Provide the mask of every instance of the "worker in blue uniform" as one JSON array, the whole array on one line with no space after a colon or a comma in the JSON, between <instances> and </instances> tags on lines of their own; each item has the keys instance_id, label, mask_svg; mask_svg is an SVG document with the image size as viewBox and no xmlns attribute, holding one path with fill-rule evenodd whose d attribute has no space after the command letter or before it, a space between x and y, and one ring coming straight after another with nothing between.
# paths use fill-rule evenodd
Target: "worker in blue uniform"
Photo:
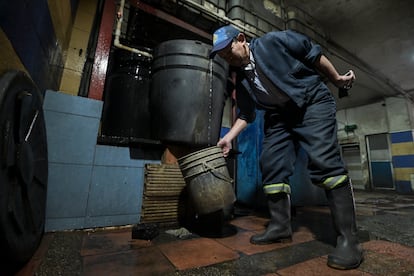
<instances>
[{"instance_id":1,"label":"worker in blue uniform","mask_svg":"<svg viewBox=\"0 0 414 276\"><path fill-rule=\"evenodd\" d=\"M290 240L292 236L289 177L293 174L298 145L305 150L309 158L308 168L312 183L325 189L335 227L338 233L336 249L328 256L328 266L339 269L351 269L359 266L363 258L362 250L357 237L353 191L349 177L341 157L337 137L336 104L333 96L320 75L326 76L336 87L349 89L356 77L352 70L343 75L339 74L334 66L322 52L320 45L314 43L306 36L290 30L271 32L248 42L244 33L230 25L225 25L213 33L213 47L210 55L211 59L217 54L229 63L231 67L236 68L236 101L240 111L234 124L228 133L220 139L217 145L223 149L223 155L228 156L233 140L246 126L255 119L255 108L265 109L264 122L264 136L260 164L262 174L263 190L266 195L271 219L264 233L252 236L250 241L254 244L265 244Z\"/></svg>"}]
</instances>

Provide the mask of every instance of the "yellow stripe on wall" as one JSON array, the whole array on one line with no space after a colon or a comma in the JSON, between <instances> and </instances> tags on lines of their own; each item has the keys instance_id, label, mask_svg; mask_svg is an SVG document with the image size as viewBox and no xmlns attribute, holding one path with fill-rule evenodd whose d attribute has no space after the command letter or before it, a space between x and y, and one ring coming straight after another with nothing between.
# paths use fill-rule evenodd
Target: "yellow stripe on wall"
<instances>
[{"instance_id":1,"label":"yellow stripe on wall","mask_svg":"<svg viewBox=\"0 0 414 276\"><path fill-rule=\"evenodd\" d=\"M414 155L414 143L412 142L405 142L403 143L396 143L391 145L391 151L393 156L404 155Z\"/></svg>"},{"instance_id":2,"label":"yellow stripe on wall","mask_svg":"<svg viewBox=\"0 0 414 276\"><path fill-rule=\"evenodd\" d=\"M0 75L4 74L5 72L13 69L14 70L19 70L23 71L27 73L27 71L21 61L14 49L10 41L7 37L2 28L0 26L0 51L1 55L0 62Z\"/></svg>"},{"instance_id":3,"label":"yellow stripe on wall","mask_svg":"<svg viewBox=\"0 0 414 276\"><path fill-rule=\"evenodd\" d=\"M71 15L71 8L70 1L52 0L48 0L48 5L55 33L57 40L62 52L65 53L68 47L71 34L73 21Z\"/></svg>"},{"instance_id":4,"label":"yellow stripe on wall","mask_svg":"<svg viewBox=\"0 0 414 276\"><path fill-rule=\"evenodd\" d=\"M60 33L68 31L66 27L70 27L71 35L63 37L71 39L66 41L68 45L67 50L64 48L65 57L64 68L59 89L60 92L74 95L78 95L80 85L84 67L86 61L86 57L89 39L95 15L98 0L84 0L79 2L73 26L69 26L71 22L70 12L64 14L64 20L65 28L61 28ZM59 26L58 17L53 15L58 15L65 10L62 3L66 2L65 6L69 5L69 11L70 9L70 1L52 0L48 0L49 6L54 24Z\"/></svg>"},{"instance_id":5,"label":"yellow stripe on wall","mask_svg":"<svg viewBox=\"0 0 414 276\"><path fill-rule=\"evenodd\" d=\"M411 175L414 174L414 168L394 168L394 174L395 180L406 181L411 181Z\"/></svg>"}]
</instances>

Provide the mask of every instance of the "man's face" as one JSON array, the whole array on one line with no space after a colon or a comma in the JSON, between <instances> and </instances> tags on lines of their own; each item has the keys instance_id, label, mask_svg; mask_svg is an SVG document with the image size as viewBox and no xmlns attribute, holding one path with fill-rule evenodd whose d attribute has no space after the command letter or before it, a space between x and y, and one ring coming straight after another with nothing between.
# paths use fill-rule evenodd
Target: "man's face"
<instances>
[{"instance_id":1,"label":"man's face","mask_svg":"<svg viewBox=\"0 0 414 276\"><path fill-rule=\"evenodd\" d=\"M240 67L249 63L249 50L246 42L243 35L242 39L238 37L238 38L234 40L226 47L217 53L220 57L224 59L229 65L237 67Z\"/></svg>"}]
</instances>

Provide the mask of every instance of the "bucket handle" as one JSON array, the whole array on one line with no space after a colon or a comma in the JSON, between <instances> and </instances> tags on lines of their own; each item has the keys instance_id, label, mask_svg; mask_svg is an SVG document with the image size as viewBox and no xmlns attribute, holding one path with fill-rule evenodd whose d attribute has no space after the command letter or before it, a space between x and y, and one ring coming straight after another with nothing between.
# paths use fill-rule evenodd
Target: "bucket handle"
<instances>
[{"instance_id":1,"label":"bucket handle","mask_svg":"<svg viewBox=\"0 0 414 276\"><path fill-rule=\"evenodd\" d=\"M206 162L205 161L202 163L204 172L206 172L211 171L216 177L221 179L227 182L232 183L233 183L233 179L230 178L216 170L217 169L212 166L211 166Z\"/></svg>"}]
</instances>

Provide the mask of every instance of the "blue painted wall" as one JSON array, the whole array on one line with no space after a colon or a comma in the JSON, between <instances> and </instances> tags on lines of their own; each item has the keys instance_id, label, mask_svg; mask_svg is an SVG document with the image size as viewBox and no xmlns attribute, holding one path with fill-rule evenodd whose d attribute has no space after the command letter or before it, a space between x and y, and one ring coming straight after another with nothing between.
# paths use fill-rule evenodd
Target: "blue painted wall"
<instances>
[{"instance_id":1,"label":"blue painted wall","mask_svg":"<svg viewBox=\"0 0 414 276\"><path fill-rule=\"evenodd\" d=\"M263 198L261 175L259 164L259 158L261 150L261 144L263 137L263 119L264 111L257 111L256 120L247 127L243 132L239 134L237 142L238 144L238 150L242 153L237 156L237 171L236 192L237 200L241 203L251 206L263 205L264 201L259 199Z\"/></svg>"},{"instance_id":2,"label":"blue painted wall","mask_svg":"<svg viewBox=\"0 0 414 276\"><path fill-rule=\"evenodd\" d=\"M0 27L6 35L14 50L14 53L1 53L16 55L20 60L33 80L43 93L47 89L58 89L64 66L63 61L62 45L58 44L51 17L47 0L15 0L11 1L7 0L0 0ZM72 8L72 18L75 14L78 0L70 0Z\"/></svg>"},{"instance_id":3,"label":"blue painted wall","mask_svg":"<svg viewBox=\"0 0 414 276\"><path fill-rule=\"evenodd\" d=\"M53 231L133 224L140 222L144 180L144 167L146 163L160 163L160 160L133 159L129 148L100 145L96 144L102 109L102 102L90 99L47 90L45 97L44 106L48 144L49 176L47 195L46 222L45 231Z\"/></svg>"},{"instance_id":4,"label":"blue painted wall","mask_svg":"<svg viewBox=\"0 0 414 276\"><path fill-rule=\"evenodd\" d=\"M392 161L393 168L394 172L394 176L395 188L398 193L405 194L414 194L414 133L413 129L407 131L395 132L390 134L391 141Z\"/></svg>"}]
</instances>

